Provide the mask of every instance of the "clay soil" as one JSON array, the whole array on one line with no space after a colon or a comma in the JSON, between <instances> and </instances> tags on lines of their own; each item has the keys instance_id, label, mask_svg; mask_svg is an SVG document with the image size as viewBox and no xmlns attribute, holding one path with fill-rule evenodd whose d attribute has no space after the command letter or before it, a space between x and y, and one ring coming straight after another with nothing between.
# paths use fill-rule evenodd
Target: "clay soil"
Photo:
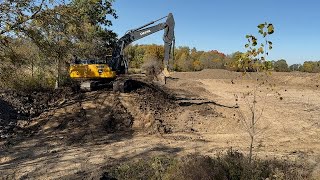
<instances>
[{"instance_id":1,"label":"clay soil","mask_svg":"<svg viewBox=\"0 0 320 180\"><path fill-rule=\"evenodd\" d=\"M275 73L259 76L221 70L204 70L199 72L173 73L165 86L156 85L149 83L140 83L139 88L127 93L115 93L107 89L84 93L67 91L41 94L41 98L27 94L14 94L3 91L0 100L0 124L2 128L0 143L0 179L98 179L107 168L113 164L151 156L166 155L182 156L193 153L213 156L231 148L247 153L249 145L249 137L244 127L243 120L251 118L252 91L257 84L257 114L260 118L256 126L258 133L255 140L254 154L262 158L277 158L307 161L313 165L315 178L320 168L320 74L309 74L296 72L286 73Z\"/></svg>"}]
</instances>

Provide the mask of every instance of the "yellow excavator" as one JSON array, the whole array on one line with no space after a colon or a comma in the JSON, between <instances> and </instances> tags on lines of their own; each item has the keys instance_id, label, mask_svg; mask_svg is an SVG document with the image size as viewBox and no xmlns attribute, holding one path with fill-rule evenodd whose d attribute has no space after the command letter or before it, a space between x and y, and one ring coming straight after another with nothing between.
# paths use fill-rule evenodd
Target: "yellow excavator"
<instances>
[{"instance_id":1,"label":"yellow excavator","mask_svg":"<svg viewBox=\"0 0 320 180\"><path fill-rule=\"evenodd\" d=\"M175 37L174 34L175 21L172 13L169 13L168 16L159 19L146 24L138 28L127 31L127 33L118 40L112 51L112 56L103 60L93 59L79 59L75 58L69 69L69 74L71 78L80 82L80 86L81 90L89 91L101 85L112 84L114 90L123 91L126 81L119 81L119 76L122 74L127 74L128 70L128 60L124 56L124 49L130 44L135 41L150 35L154 33L159 31L164 30L164 34L163 38L164 42L164 48L165 52L164 57L164 69L162 73L165 78L169 76L168 67L172 49L174 50ZM166 18L166 21L158 24L152 25L164 19Z\"/></svg>"}]
</instances>

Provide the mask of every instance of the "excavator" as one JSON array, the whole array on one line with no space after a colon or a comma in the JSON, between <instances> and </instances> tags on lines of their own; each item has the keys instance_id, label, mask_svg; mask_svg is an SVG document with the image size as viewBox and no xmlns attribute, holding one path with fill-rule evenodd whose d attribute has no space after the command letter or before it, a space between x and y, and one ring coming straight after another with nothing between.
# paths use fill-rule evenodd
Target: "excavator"
<instances>
[{"instance_id":1,"label":"excavator","mask_svg":"<svg viewBox=\"0 0 320 180\"><path fill-rule=\"evenodd\" d=\"M174 51L175 38L174 33L175 21L172 13L169 13L168 16L159 19L146 24L140 27L127 31L124 36L119 39L112 50L112 55L104 60L90 59L85 59L83 60L75 58L74 62L70 65L69 72L70 78L80 82L80 89L86 91L90 91L96 87L106 84L111 83L114 91L124 91L129 81L126 81L126 78L122 78L128 73L128 59L124 55L124 49L133 42L143 38L159 31L164 30L163 40L164 42L164 68L161 74L164 79L162 80L165 84L165 80L169 75L168 68L169 64L169 60ZM161 22L155 25L154 24L164 19L166 18L165 22Z\"/></svg>"}]
</instances>

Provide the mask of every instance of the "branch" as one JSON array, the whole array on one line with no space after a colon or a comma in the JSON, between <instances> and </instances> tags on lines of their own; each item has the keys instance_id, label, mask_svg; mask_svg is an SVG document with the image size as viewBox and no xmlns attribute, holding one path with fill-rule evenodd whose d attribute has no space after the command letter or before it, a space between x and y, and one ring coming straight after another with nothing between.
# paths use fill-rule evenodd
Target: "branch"
<instances>
[{"instance_id":1,"label":"branch","mask_svg":"<svg viewBox=\"0 0 320 180\"><path fill-rule=\"evenodd\" d=\"M30 17L23 21L15 23L15 24L11 26L10 30L6 30L0 31L0 35L4 34L10 31L11 30L15 29L16 28L22 24L32 19L42 10L42 6L43 6L45 0L42 0L40 5L37 11L34 12Z\"/></svg>"},{"instance_id":2,"label":"branch","mask_svg":"<svg viewBox=\"0 0 320 180\"><path fill-rule=\"evenodd\" d=\"M247 122L247 118L245 114L241 112L239 108L238 112L237 110L240 120L245 128L245 129L250 135L250 128Z\"/></svg>"}]
</instances>

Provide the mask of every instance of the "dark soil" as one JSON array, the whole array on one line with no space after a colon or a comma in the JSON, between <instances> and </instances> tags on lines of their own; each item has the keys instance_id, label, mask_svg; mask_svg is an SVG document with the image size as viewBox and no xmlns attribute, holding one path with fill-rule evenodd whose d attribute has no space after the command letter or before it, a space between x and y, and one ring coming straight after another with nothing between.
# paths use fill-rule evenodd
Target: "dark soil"
<instances>
[{"instance_id":1,"label":"dark soil","mask_svg":"<svg viewBox=\"0 0 320 180\"><path fill-rule=\"evenodd\" d=\"M103 89L89 93L75 92L68 88L48 92L34 92L29 94L12 91L8 91L0 93L0 123L1 129L0 134L2 139L7 139L11 137L19 137L40 136L43 134L49 134L59 136L69 144L74 144L86 142L98 137L104 137L106 134L124 132L131 132L134 119L129 111L121 102L119 98L119 94L115 93L108 89ZM166 120L169 119L174 119L173 115L179 106L174 97L164 89L151 83L141 82L142 81L130 80L132 85L127 94L131 94L135 99L135 103L131 106L139 106L139 112L152 114L155 121L150 131L152 133L172 133L172 128ZM95 99L100 99L99 96L106 93L110 94L106 100L112 104L101 109L84 109L81 103ZM53 117L44 112L50 112L55 109L67 106L77 104L77 106L73 113L58 117ZM55 124L50 128L43 131L43 126L48 125L48 123ZM18 121L23 120L23 127ZM38 118L41 114L45 117ZM99 102L94 103L99 105Z\"/></svg>"},{"instance_id":2,"label":"dark soil","mask_svg":"<svg viewBox=\"0 0 320 180\"><path fill-rule=\"evenodd\" d=\"M152 113L155 119L155 123L152 131L149 132L153 133L170 133L172 132L172 128L168 121L167 120L175 118L173 116L175 110L179 107L176 101L175 102L175 97L171 95L168 91L157 86L156 86L149 84L144 84L140 87L144 87L145 88L140 88L134 91L140 95L137 98L137 102L139 102L139 107L140 111L145 113L149 112Z\"/></svg>"},{"instance_id":3,"label":"dark soil","mask_svg":"<svg viewBox=\"0 0 320 180\"><path fill-rule=\"evenodd\" d=\"M17 120L29 120L40 115L42 113L50 109L58 107L62 103L67 99L74 98L75 94L72 90L68 88L60 89L54 91L34 92L29 93L13 91L14 90L8 91L0 91L0 126L1 130L0 133L1 139L8 138L14 134L13 130L17 128Z\"/></svg>"}]
</instances>

